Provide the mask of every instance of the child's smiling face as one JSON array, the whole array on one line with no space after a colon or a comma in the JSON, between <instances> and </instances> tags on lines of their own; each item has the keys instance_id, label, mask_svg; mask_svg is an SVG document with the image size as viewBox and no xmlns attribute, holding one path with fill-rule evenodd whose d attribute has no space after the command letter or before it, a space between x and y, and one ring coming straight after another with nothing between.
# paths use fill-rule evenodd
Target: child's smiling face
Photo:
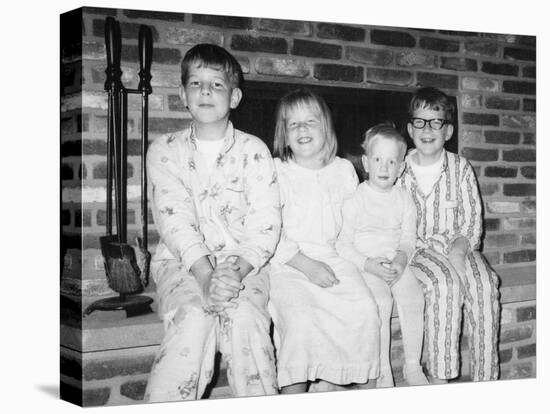
<instances>
[{"instance_id":1,"label":"child's smiling face","mask_svg":"<svg viewBox=\"0 0 550 414\"><path fill-rule=\"evenodd\" d=\"M230 109L236 108L241 98L241 92L239 88L233 88L225 72L201 65L195 62L189 69L189 73L186 83L181 90L182 100L192 114L194 121L198 123L209 124L227 121L229 115Z\"/></svg>"},{"instance_id":2,"label":"child's smiling face","mask_svg":"<svg viewBox=\"0 0 550 414\"><path fill-rule=\"evenodd\" d=\"M308 107L304 105L298 105L290 111L285 127L286 129L287 141L296 162L315 160L323 157L326 151L326 140L322 124L318 115Z\"/></svg>"},{"instance_id":3,"label":"child's smiling face","mask_svg":"<svg viewBox=\"0 0 550 414\"><path fill-rule=\"evenodd\" d=\"M445 123L441 129L437 130L432 129L427 121L422 129L415 128L410 121L407 126L409 135L413 141L418 153L419 161L425 164L429 164L437 161L444 150L444 144L452 137L453 131L453 125L449 123ZM428 121L434 119L441 119L445 120L445 112L441 110L437 111L426 107L422 107L414 111L412 118L419 118Z\"/></svg>"},{"instance_id":4,"label":"child's smiling face","mask_svg":"<svg viewBox=\"0 0 550 414\"><path fill-rule=\"evenodd\" d=\"M377 136L372 144L369 148L369 154L363 155L362 160L363 166L369 174L369 184L375 188L382 191L389 191L393 186L403 167L403 151L399 143L392 139L389 139L381 136Z\"/></svg>"}]
</instances>

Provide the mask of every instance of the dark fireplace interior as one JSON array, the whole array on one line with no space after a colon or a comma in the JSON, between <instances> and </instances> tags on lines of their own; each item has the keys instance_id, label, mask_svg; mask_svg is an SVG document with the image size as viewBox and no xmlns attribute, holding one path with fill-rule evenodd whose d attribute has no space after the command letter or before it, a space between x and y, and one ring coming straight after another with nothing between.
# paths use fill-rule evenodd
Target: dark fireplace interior
<instances>
[{"instance_id":1,"label":"dark fireplace interior","mask_svg":"<svg viewBox=\"0 0 550 414\"><path fill-rule=\"evenodd\" d=\"M408 105L413 93L407 92L310 85L309 89L323 97L331 110L338 140L338 156L350 158L358 171L359 177L364 176L356 161L362 150L360 146L363 133L373 125L386 121L392 121L407 140L409 147L413 147L406 130ZM232 114L232 121L237 128L255 135L264 140L271 150L275 123L275 113L277 102L284 94L302 86L297 84L254 81L247 81L243 88L244 96L239 106ZM455 121L453 137L446 144L446 149L456 153L458 149L458 127ZM451 97L456 102L457 98Z\"/></svg>"}]
</instances>

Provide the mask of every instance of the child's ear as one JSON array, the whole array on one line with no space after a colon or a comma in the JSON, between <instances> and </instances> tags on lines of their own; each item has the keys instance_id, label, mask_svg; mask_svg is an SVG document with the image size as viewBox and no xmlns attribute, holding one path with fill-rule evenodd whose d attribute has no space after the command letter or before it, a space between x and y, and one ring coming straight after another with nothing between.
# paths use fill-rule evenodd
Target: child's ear
<instances>
[{"instance_id":1,"label":"child's ear","mask_svg":"<svg viewBox=\"0 0 550 414\"><path fill-rule=\"evenodd\" d=\"M230 106L231 109L235 109L239 105L240 101L242 98L242 92L240 88L233 88L231 93Z\"/></svg>"},{"instance_id":2,"label":"child's ear","mask_svg":"<svg viewBox=\"0 0 550 414\"><path fill-rule=\"evenodd\" d=\"M409 121L407 124L407 131L410 138L411 136L411 140L413 136L413 127L411 123Z\"/></svg>"},{"instance_id":3,"label":"child's ear","mask_svg":"<svg viewBox=\"0 0 550 414\"><path fill-rule=\"evenodd\" d=\"M400 177L402 174L404 170L406 165L405 161L402 161L399 167L399 172L397 176L398 177Z\"/></svg>"},{"instance_id":4,"label":"child's ear","mask_svg":"<svg viewBox=\"0 0 550 414\"><path fill-rule=\"evenodd\" d=\"M185 88L182 86L180 86L179 91L180 96L184 105L186 108L188 107L186 94L185 92Z\"/></svg>"},{"instance_id":5,"label":"child's ear","mask_svg":"<svg viewBox=\"0 0 550 414\"><path fill-rule=\"evenodd\" d=\"M454 128L453 124L447 124L445 134L445 141L447 141L451 138L453 134Z\"/></svg>"},{"instance_id":6,"label":"child's ear","mask_svg":"<svg viewBox=\"0 0 550 414\"><path fill-rule=\"evenodd\" d=\"M368 159L366 155L362 155L361 158L361 162L364 169L367 173L369 172L368 167Z\"/></svg>"}]
</instances>

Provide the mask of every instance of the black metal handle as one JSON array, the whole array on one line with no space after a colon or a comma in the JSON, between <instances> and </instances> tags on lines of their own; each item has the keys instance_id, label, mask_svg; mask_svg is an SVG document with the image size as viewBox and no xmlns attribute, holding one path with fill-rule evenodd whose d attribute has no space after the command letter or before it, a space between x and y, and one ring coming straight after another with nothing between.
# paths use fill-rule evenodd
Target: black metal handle
<instances>
[{"instance_id":1,"label":"black metal handle","mask_svg":"<svg viewBox=\"0 0 550 414\"><path fill-rule=\"evenodd\" d=\"M138 47L139 51L139 57L140 69L139 73L140 81L138 87L139 90L149 95L152 91L150 82L151 80L152 49L152 32L150 27L141 24L139 32L139 43Z\"/></svg>"},{"instance_id":2,"label":"black metal handle","mask_svg":"<svg viewBox=\"0 0 550 414\"><path fill-rule=\"evenodd\" d=\"M121 56L121 36L119 23L112 17L107 17L105 21L105 41L106 49L107 67L106 72L107 76L106 81L104 86L105 90L112 90L122 88L121 77L122 73L120 68Z\"/></svg>"}]
</instances>

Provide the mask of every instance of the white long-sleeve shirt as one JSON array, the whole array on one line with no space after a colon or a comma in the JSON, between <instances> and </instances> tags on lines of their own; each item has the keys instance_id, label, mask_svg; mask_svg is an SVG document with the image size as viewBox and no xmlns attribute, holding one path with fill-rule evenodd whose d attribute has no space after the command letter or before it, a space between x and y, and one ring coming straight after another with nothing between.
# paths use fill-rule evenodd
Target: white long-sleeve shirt
<instances>
[{"instance_id":1,"label":"white long-sleeve shirt","mask_svg":"<svg viewBox=\"0 0 550 414\"><path fill-rule=\"evenodd\" d=\"M343 208L343 226L336 247L340 256L354 263L359 269L363 270L365 261L369 257L384 257L392 261L398 249L402 251L410 258L415 249L416 237L416 209L412 199L406 190L395 186L389 191L383 192L372 187L367 182L363 182L358 187L353 197L345 202Z\"/></svg>"}]
</instances>

